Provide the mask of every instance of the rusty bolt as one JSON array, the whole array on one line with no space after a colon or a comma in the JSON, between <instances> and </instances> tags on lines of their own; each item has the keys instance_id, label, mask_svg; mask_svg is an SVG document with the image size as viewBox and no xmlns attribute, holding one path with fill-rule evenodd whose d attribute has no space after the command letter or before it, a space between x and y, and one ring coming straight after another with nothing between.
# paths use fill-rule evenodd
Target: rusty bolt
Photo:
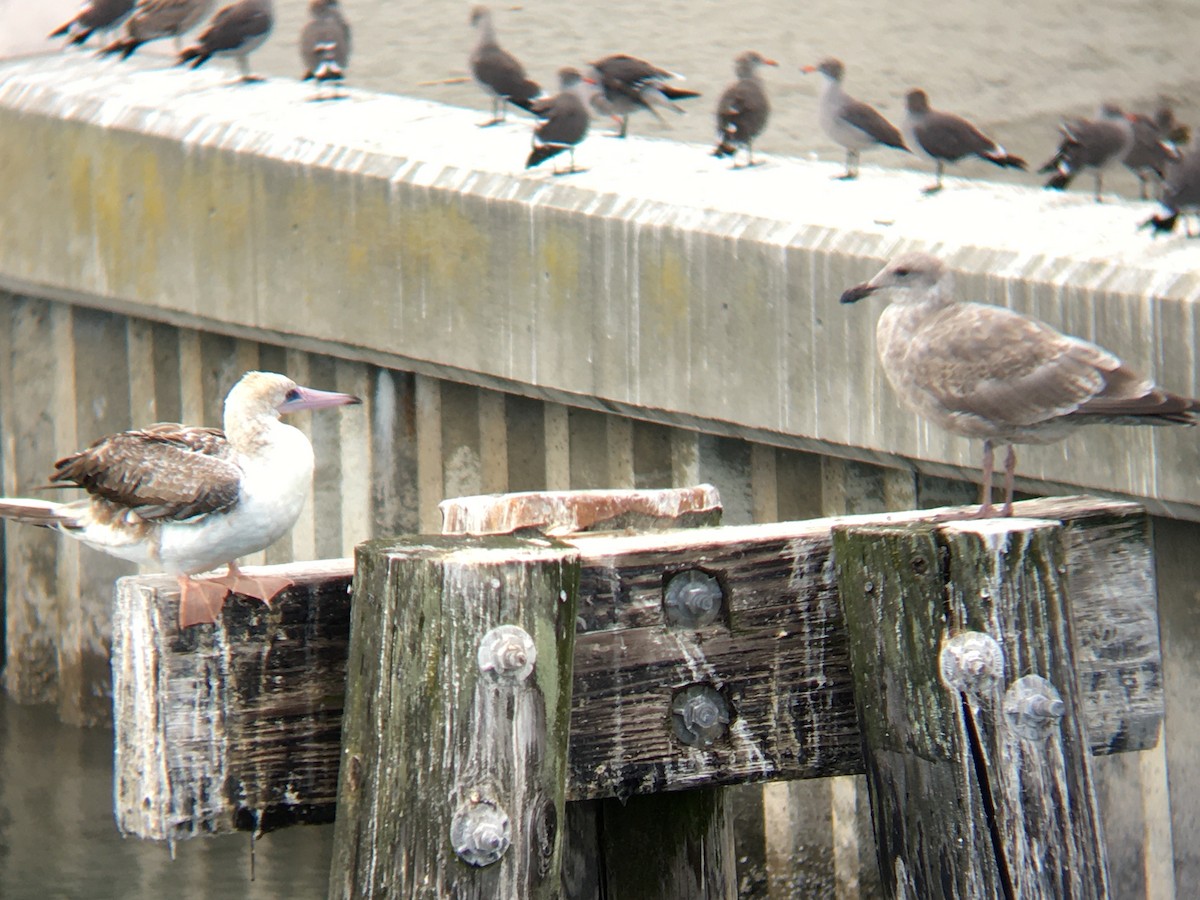
<instances>
[{"instance_id":1,"label":"rusty bolt","mask_svg":"<svg viewBox=\"0 0 1200 900\"><path fill-rule=\"evenodd\" d=\"M480 642L477 659L481 672L491 674L496 680L515 684L523 681L532 673L536 659L536 648L531 637L524 629L514 625L503 625L492 629L484 635Z\"/></svg>"},{"instance_id":2,"label":"rusty bolt","mask_svg":"<svg viewBox=\"0 0 1200 900\"><path fill-rule=\"evenodd\" d=\"M1012 729L1022 738L1029 740L1039 740L1048 737L1058 726L1065 712L1065 705L1055 687L1046 679L1036 675L1026 675L1014 682L1006 692L1004 702L1004 713Z\"/></svg>"},{"instance_id":3,"label":"rusty bolt","mask_svg":"<svg viewBox=\"0 0 1200 900\"><path fill-rule=\"evenodd\" d=\"M498 862L511 844L511 825L508 813L496 802L474 794L456 810L451 823L451 839L455 852L465 862L478 868Z\"/></svg>"},{"instance_id":4,"label":"rusty bolt","mask_svg":"<svg viewBox=\"0 0 1200 900\"><path fill-rule=\"evenodd\" d=\"M663 602L665 619L668 625L687 628L697 628L706 626L717 620L724 606L724 593L716 577L700 570L694 569L678 573L670 578L665 587Z\"/></svg>"},{"instance_id":5,"label":"rusty bolt","mask_svg":"<svg viewBox=\"0 0 1200 900\"><path fill-rule=\"evenodd\" d=\"M988 635L978 632L963 632L944 642L940 656L941 674L944 683L953 690L978 696L988 693L1003 680L1005 662L1003 652L998 643Z\"/></svg>"},{"instance_id":6,"label":"rusty bolt","mask_svg":"<svg viewBox=\"0 0 1200 900\"><path fill-rule=\"evenodd\" d=\"M727 732L731 717L728 704L719 691L707 684L692 684L677 692L672 699L672 723L675 736L687 746L708 747Z\"/></svg>"}]
</instances>

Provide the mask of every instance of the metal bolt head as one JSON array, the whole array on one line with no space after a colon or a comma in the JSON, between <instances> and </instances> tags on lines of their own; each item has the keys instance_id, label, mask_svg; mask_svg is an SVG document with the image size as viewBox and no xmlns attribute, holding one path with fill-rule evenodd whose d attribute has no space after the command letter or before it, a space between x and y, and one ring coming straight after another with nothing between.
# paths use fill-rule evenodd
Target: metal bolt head
<instances>
[{"instance_id":1,"label":"metal bolt head","mask_svg":"<svg viewBox=\"0 0 1200 900\"><path fill-rule=\"evenodd\" d=\"M664 616L668 625L676 627L697 628L711 624L719 618L724 606L724 593L717 578L710 574L696 569L692 569L674 574L665 585L663 601Z\"/></svg>"},{"instance_id":2,"label":"metal bolt head","mask_svg":"<svg viewBox=\"0 0 1200 900\"><path fill-rule=\"evenodd\" d=\"M516 684L525 680L532 673L536 659L536 648L530 635L519 626L503 625L492 629L482 637L477 654L477 661L481 672L492 675L496 681Z\"/></svg>"},{"instance_id":3,"label":"metal bolt head","mask_svg":"<svg viewBox=\"0 0 1200 900\"><path fill-rule=\"evenodd\" d=\"M672 699L672 726L676 737L687 746L708 747L727 732L732 718L728 703L720 693L709 684L691 684L677 692Z\"/></svg>"},{"instance_id":4,"label":"metal bolt head","mask_svg":"<svg viewBox=\"0 0 1200 900\"><path fill-rule=\"evenodd\" d=\"M451 840L456 854L465 862L473 866L482 867L498 862L511 844L511 824L508 814L497 802L476 795L471 797L455 811L451 824Z\"/></svg>"},{"instance_id":5,"label":"metal bolt head","mask_svg":"<svg viewBox=\"0 0 1200 900\"><path fill-rule=\"evenodd\" d=\"M941 679L950 689L975 696L983 696L995 690L1003 682L1005 662L1003 651L997 642L988 635L978 632L963 632L945 641L940 654Z\"/></svg>"},{"instance_id":6,"label":"metal bolt head","mask_svg":"<svg viewBox=\"0 0 1200 900\"><path fill-rule=\"evenodd\" d=\"M1035 675L1026 675L1014 682L1006 692L1003 707L1006 719L1013 730L1019 737L1028 740L1042 740L1049 736L1058 728L1065 713L1065 704L1056 688L1045 678Z\"/></svg>"}]
</instances>

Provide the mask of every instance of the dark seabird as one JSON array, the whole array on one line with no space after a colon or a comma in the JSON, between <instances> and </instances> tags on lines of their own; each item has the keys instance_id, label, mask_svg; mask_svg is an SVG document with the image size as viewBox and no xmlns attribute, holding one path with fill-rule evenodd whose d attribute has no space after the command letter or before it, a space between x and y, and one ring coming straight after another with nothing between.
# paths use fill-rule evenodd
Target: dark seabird
<instances>
[{"instance_id":1,"label":"dark seabird","mask_svg":"<svg viewBox=\"0 0 1200 900\"><path fill-rule=\"evenodd\" d=\"M1101 203L1102 176L1105 169L1124 161L1134 144L1134 129L1132 118L1114 104L1107 103L1102 105L1096 118L1075 120L1064 123L1060 128L1062 139L1054 156L1038 170L1040 174L1054 173L1044 186L1048 189L1064 190L1077 173L1087 168L1093 169L1095 182L1094 199Z\"/></svg>"},{"instance_id":2,"label":"dark seabird","mask_svg":"<svg viewBox=\"0 0 1200 900\"><path fill-rule=\"evenodd\" d=\"M191 68L198 68L214 56L234 56L242 76L242 82L262 81L261 77L251 75L247 57L266 41L273 27L274 21L272 0L238 0L219 10L208 26L200 35L197 44L182 51L179 58L179 64L190 63Z\"/></svg>"},{"instance_id":3,"label":"dark seabird","mask_svg":"<svg viewBox=\"0 0 1200 900\"><path fill-rule=\"evenodd\" d=\"M125 22L125 35L101 49L102 54L120 54L124 60L146 43L168 37L175 38L178 52L180 36L192 29L211 12L216 0L140 0L132 16Z\"/></svg>"},{"instance_id":4,"label":"dark seabird","mask_svg":"<svg viewBox=\"0 0 1200 900\"><path fill-rule=\"evenodd\" d=\"M586 135L590 118L587 107L589 92L587 81L577 69L568 67L559 70L560 92L552 97L533 101L532 108L534 113L545 120L534 130L532 150L526 162L526 168L531 168L565 151L569 151L571 159L570 168L564 173L555 170L555 174L569 174L577 171L574 158L574 148Z\"/></svg>"},{"instance_id":5,"label":"dark seabird","mask_svg":"<svg viewBox=\"0 0 1200 900\"><path fill-rule=\"evenodd\" d=\"M486 6L477 6L472 9L470 22L479 32L479 39L469 58L470 67L474 80L492 96L493 118L484 127L505 121L506 102L533 113L532 102L543 94L540 85L528 78L524 68L517 58L499 46L491 13Z\"/></svg>"},{"instance_id":6,"label":"dark seabird","mask_svg":"<svg viewBox=\"0 0 1200 900\"><path fill-rule=\"evenodd\" d=\"M752 141L764 130L769 118L770 106L763 82L757 72L762 65L777 66L777 62L764 56L756 51L747 51L735 57L735 72L738 80L726 89L719 100L716 112L718 143L712 154L717 157L733 157L736 165L736 151L738 146L744 146L747 151L747 167L755 165L752 152Z\"/></svg>"},{"instance_id":7,"label":"dark seabird","mask_svg":"<svg viewBox=\"0 0 1200 900\"><path fill-rule=\"evenodd\" d=\"M629 116L636 111L646 110L663 122L656 107L664 107L682 115L684 111L676 102L700 96L699 92L679 88L666 82L682 77L675 73L658 67L643 59L623 54L608 56L589 64L598 89L592 96L592 106L600 113L611 117L619 123L618 137L626 138Z\"/></svg>"},{"instance_id":8,"label":"dark seabird","mask_svg":"<svg viewBox=\"0 0 1200 900\"><path fill-rule=\"evenodd\" d=\"M1132 115L1135 142L1122 163L1138 177L1140 198L1144 200L1149 199L1149 186L1151 182L1160 185L1165 177L1168 164L1181 158L1178 144L1187 142L1188 129L1176 121L1170 105L1162 104L1152 116L1136 113Z\"/></svg>"},{"instance_id":9,"label":"dark seabird","mask_svg":"<svg viewBox=\"0 0 1200 900\"><path fill-rule=\"evenodd\" d=\"M931 108L925 90L915 89L909 92L906 99L907 112L903 125L904 134L911 150L933 161L936 167L936 182L923 190L927 193L941 191L944 163L954 163L966 156L973 155L999 166L1026 169L1027 165L1025 159L1012 155L968 121L956 115Z\"/></svg>"},{"instance_id":10,"label":"dark seabird","mask_svg":"<svg viewBox=\"0 0 1200 900\"><path fill-rule=\"evenodd\" d=\"M351 30L340 9L338 0L310 0L309 5L310 18L302 30L299 45L300 54L305 71L303 80L314 80L320 85L330 82L335 85L344 79L351 50Z\"/></svg>"},{"instance_id":11,"label":"dark seabird","mask_svg":"<svg viewBox=\"0 0 1200 900\"><path fill-rule=\"evenodd\" d=\"M279 421L280 414L360 403L354 396L300 387L281 374L249 371L234 386L225 400L223 429L163 423L103 437L84 450L57 461L51 481L57 487L82 487L90 497L69 504L28 499L0 498L0 518L51 528L105 553L177 576L180 586L180 627L214 620L230 590L268 602L290 583L285 579L255 577L238 569L236 559L266 548L288 532L300 514L312 485L315 455L304 433ZM190 577L226 565L229 575L217 579Z\"/></svg>"},{"instance_id":12,"label":"dark seabird","mask_svg":"<svg viewBox=\"0 0 1200 900\"><path fill-rule=\"evenodd\" d=\"M826 78L819 102L819 120L822 128L829 137L846 149L846 171L840 178L851 179L858 177L858 164L861 151L880 145L908 151L900 131L871 106L848 95L843 89L844 65L839 59L827 58L815 66L806 66L801 69L806 73L818 72Z\"/></svg>"},{"instance_id":13,"label":"dark seabird","mask_svg":"<svg viewBox=\"0 0 1200 900\"><path fill-rule=\"evenodd\" d=\"M69 45L83 45L93 33L108 31L117 27L129 16L133 9L135 0L89 0L77 15L52 32L49 37L54 38L70 35Z\"/></svg>"},{"instance_id":14,"label":"dark seabird","mask_svg":"<svg viewBox=\"0 0 1200 900\"><path fill-rule=\"evenodd\" d=\"M1194 237L1189 220L1187 214L1200 214L1200 146L1186 153L1179 162L1169 164L1165 176L1161 201L1166 214L1152 217L1144 223L1142 227L1151 227L1155 234L1173 232L1179 217L1184 216L1187 236Z\"/></svg>"},{"instance_id":15,"label":"dark seabird","mask_svg":"<svg viewBox=\"0 0 1200 900\"><path fill-rule=\"evenodd\" d=\"M983 495L979 518L992 516L991 489L995 445L1006 445L1003 516L1012 515L1015 444L1042 444L1058 441L1085 424L1196 424L1200 401L1171 393L1131 370L1114 354L1090 342L1063 334L1038 320L1001 307L958 300L951 273L937 257L915 251L896 258L868 282L844 291L840 302L851 303L878 292L891 300L876 324L876 345L880 364L903 405L952 433L983 440Z\"/></svg>"}]
</instances>

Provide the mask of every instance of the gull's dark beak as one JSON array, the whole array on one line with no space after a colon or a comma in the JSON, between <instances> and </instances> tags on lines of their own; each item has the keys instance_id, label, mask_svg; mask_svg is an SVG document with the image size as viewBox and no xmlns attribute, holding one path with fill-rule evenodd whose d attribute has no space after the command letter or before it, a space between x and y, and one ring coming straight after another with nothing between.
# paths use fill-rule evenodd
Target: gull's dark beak
<instances>
[{"instance_id":1,"label":"gull's dark beak","mask_svg":"<svg viewBox=\"0 0 1200 900\"><path fill-rule=\"evenodd\" d=\"M875 292L877 288L868 283L863 283L845 290L840 298L840 303L845 304L853 303L863 299Z\"/></svg>"}]
</instances>

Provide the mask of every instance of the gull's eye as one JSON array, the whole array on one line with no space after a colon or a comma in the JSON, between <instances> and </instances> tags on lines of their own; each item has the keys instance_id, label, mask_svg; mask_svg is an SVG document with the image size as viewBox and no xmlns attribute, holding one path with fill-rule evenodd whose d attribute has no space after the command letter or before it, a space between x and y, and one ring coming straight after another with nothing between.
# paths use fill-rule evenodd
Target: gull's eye
<instances>
[{"instance_id":1,"label":"gull's eye","mask_svg":"<svg viewBox=\"0 0 1200 900\"><path fill-rule=\"evenodd\" d=\"M301 394L297 388L293 388L285 394L284 402L293 402L301 399Z\"/></svg>"},{"instance_id":2,"label":"gull's eye","mask_svg":"<svg viewBox=\"0 0 1200 900\"><path fill-rule=\"evenodd\" d=\"M905 267L894 269L894 273L897 277L904 278L911 274L911 270Z\"/></svg>"}]
</instances>

